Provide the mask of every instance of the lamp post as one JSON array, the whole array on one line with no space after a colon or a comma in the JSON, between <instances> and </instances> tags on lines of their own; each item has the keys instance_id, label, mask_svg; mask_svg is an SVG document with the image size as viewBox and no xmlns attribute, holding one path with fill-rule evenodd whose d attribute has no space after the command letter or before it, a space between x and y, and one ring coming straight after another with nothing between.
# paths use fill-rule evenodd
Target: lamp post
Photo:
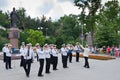
<instances>
[{"instance_id":1,"label":"lamp post","mask_svg":"<svg viewBox=\"0 0 120 80\"><path fill-rule=\"evenodd\" d=\"M46 28L46 38L48 38L47 33L48 28Z\"/></svg>"},{"instance_id":2,"label":"lamp post","mask_svg":"<svg viewBox=\"0 0 120 80\"><path fill-rule=\"evenodd\" d=\"M86 26L85 22L82 26L82 32L81 30L82 34L82 44L83 46L84 38L84 26Z\"/></svg>"},{"instance_id":3,"label":"lamp post","mask_svg":"<svg viewBox=\"0 0 120 80\"><path fill-rule=\"evenodd\" d=\"M37 29L42 31L43 27L37 27L39 28Z\"/></svg>"}]
</instances>

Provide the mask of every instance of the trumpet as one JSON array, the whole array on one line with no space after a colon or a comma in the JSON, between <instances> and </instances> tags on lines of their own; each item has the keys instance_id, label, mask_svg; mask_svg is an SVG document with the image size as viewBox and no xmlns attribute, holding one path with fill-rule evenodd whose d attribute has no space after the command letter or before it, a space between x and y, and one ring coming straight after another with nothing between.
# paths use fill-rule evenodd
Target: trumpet
<instances>
[{"instance_id":1,"label":"trumpet","mask_svg":"<svg viewBox=\"0 0 120 80\"><path fill-rule=\"evenodd\" d=\"M12 54L12 50L10 49L9 48L9 53Z\"/></svg>"}]
</instances>

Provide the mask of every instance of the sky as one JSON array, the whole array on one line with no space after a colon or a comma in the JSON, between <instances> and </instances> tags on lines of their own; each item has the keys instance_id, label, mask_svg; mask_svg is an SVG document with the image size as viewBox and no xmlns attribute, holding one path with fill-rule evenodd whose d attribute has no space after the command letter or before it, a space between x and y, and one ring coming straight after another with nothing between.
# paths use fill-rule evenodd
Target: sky
<instances>
[{"instance_id":1,"label":"sky","mask_svg":"<svg viewBox=\"0 0 120 80\"><path fill-rule=\"evenodd\" d=\"M0 0L0 10L4 11L2 12L7 12L7 11L11 12L13 7L16 7L14 8L18 9L22 7L25 8L27 16L28 15L29 17L29 14L32 18L41 17L43 15L44 15L48 18L50 17L53 19L51 20L56 20L60 18L62 16L72 14L76 14L74 15L80 14L80 9L77 8L79 7L74 6L74 0ZM107 1L109 0L102 0L102 4L103 4Z\"/></svg>"}]
</instances>

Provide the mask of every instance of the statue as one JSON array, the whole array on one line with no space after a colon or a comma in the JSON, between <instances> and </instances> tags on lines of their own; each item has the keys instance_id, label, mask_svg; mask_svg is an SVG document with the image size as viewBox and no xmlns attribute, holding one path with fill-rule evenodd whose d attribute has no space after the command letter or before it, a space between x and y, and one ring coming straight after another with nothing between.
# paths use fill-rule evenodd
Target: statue
<instances>
[{"instance_id":1,"label":"statue","mask_svg":"<svg viewBox=\"0 0 120 80\"><path fill-rule=\"evenodd\" d=\"M10 14L10 27L17 27L17 21L19 17L18 16L15 10L15 8L13 8L13 10Z\"/></svg>"}]
</instances>

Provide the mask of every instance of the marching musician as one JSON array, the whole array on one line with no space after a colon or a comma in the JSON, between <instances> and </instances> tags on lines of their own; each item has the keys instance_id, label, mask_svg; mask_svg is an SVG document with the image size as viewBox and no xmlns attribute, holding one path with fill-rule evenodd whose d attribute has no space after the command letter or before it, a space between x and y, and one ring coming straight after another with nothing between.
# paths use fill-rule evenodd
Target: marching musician
<instances>
[{"instance_id":1,"label":"marching musician","mask_svg":"<svg viewBox=\"0 0 120 80\"><path fill-rule=\"evenodd\" d=\"M27 47L25 51L24 60L25 60L24 67L23 67L25 71L27 77L29 77L31 66L32 61L33 63L34 57L34 52L32 48L32 46L29 42L29 44L27 44Z\"/></svg>"},{"instance_id":2,"label":"marching musician","mask_svg":"<svg viewBox=\"0 0 120 80\"><path fill-rule=\"evenodd\" d=\"M79 44L81 43L77 42L75 47L76 55L76 62L79 62L80 51L81 53L83 51L82 47L83 46Z\"/></svg>"},{"instance_id":3,"label":"marching musician","mask_svg":"<svg viewBox=\"0 0 120 80\"><path fill-rule=\"evenodd\" d=\"M62 57L63 68L68 68L67 63L67 51L66 46L67 45L63 44L62 45L61 51Z\"/></svg>"},{"instance_id":4,"label":"marching musician","mask_svg":"<svg viewBox=\"0 0 120 80\"><path fill-rule=\"evenodd\" d=\"M10 44L8 44L8 47L5 52L6 52L6 69L12 69L11 65L11 61L12 51L12 45Z\"/></svg>"},{"instance_id":5,"label":"marching musician","mask_svg":"<svg viewBox=\"0 0 120 80\"><path fill-rule=\"evenodd\" d=\"M59 70L57 69L58 59L58 51L56 47L56 45L51 46L53 47L52 50L52 52L51 52L53 56L53 60L52 58L53 62L53 70Z\"/></svg>"},{"instance_id":6,"label":"marching musician","mask_svg":"<svg viewBox=\"0 0 120 80\"><path fill-rule=\"evenodd\" d=\"M20 67L23 67L24 65L24 58L26 49L25 44L23 41L20 49L20 53L21 57Z\"/></svg>"},{"instance_id":7,"label":"marching musician","mask_svg":"<svg viewBox=\"0 0 120 80\"><path fill-rule=\"evenodd\" d=\"M39 70L38 73L38 77L42 77L43 76L42 72L43 72L44 63L45 55L44 51L40 46L38 42L36 45L36 52L38 56L38 60L40 64Z\"/></svg>"},{"instance_id":8,"label":"marching musician","mask_svg":"<svg viewBox=\"0 0 120 80\"><path fill-rule=\"evenodd\" d=\"M50 55L50 48L48 44L45 44L44 47L45 56L46 60L46 69L45 73L49 74L50 72L50 65L51 61L49 60L51 60Z\"/></svg>"},{"instance_id":9,"label":"marching musician","mask_svg":"<svg viewBox=\"0 0 120 80\"><path fill-rule=\"evenodd\" d=\"M8 44L4 44L6 45L2 48L3 56L3 62L6 62L6 51L8 48Z\"/></svg>"},{"instance_id":10,"label":"marching musician","mask_svg":"<svg viewBox=\"0 0 120 80\"><path fill-rule=\"evenodd\" d=\"M68 51L68 54L69 62L72 63L72 51L74 50L74 46L71 44L70 43L67 47Z\"/></svg>"}]
</instances>

